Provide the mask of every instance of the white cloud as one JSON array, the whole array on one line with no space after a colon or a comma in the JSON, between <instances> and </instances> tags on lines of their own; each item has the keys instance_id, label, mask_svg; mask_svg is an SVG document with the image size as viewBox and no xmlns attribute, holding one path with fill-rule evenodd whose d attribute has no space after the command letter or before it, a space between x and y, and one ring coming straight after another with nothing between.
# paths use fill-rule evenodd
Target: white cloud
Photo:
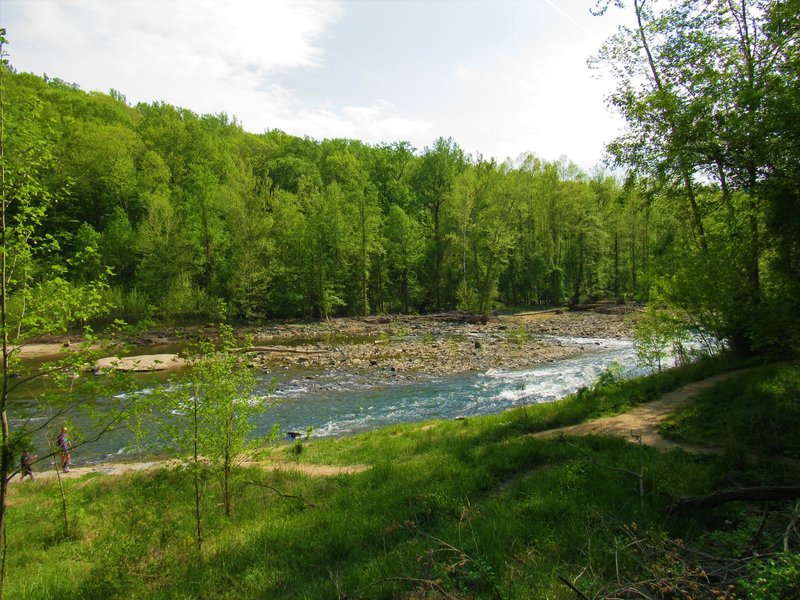
<instances>
[{"instance_id":1,"label":"white cloud","mask_svg":"<svg viewBox=\"0 0 800 600\"><path fill-rule=\"evenodd\" d=\"M468 153L478 152L503 160L530 151L550 161L565 154L585 168L593 166L602 156L604 144L617 136L620 122L609 115L604 100L610 82L593 78L585 63L593 49L585 44L577 44L570 40L532 43L515 54L494 62L457 69L454 75L455 92L446 102L435 108L435 115L428 117L444 130L449 131Z\"/></svg>"},{"instance_id":2,"label":"white cloud","mask_svg":"<svg viewBox=\"0 0 800 600\"><path fill-rule=\"evenodd\" d=\"M421 149L439 136L452 137L468 152L505 159L530 150L549 160L566 154L587 168L600 158L603 143L616 135L616 122L609 118L602 99L606 83L592 79L584 61L604 40L611 23L591 19L585 9L592 2L582 0L557 8L549 0L537 14L549 27L528 43L509 45L507 55L481 62L482 52L452 56L433 45L424 54L426 61L382 71L402 49L374 44L368 33L388 24L380 21L381 10L358 13L372 15L345 38L334 26L345 14L343 7L334 0L0 0L9 37L12 64L19 70L59 77L89 90L119 89L132 102L164 101L199 112L235 115L250 132L278 128L299 136L355 138L371 143L406 140ZM417 2L407 4L409 23L423 22L431 6ZM488 33L468 42L490 46L498 40ZM350 80L325 69L349 69ZM365 51L376 60L359 62ZM345 5L352 13L365 5Z\"/></svg>"},{"instance_id":3,"label":"white cloud","mask_svg":"<svg viewBox=\"0 0 800 600\"><path fill-rule=\"evenodd\" d=\"M340 7L330 0L305 0L215 2L211 0L135 1L88 0L66 3L47 0L21 3L11 0L17 13L11 39L23 40L11 60L18 68L78 83L83 89L106 91L113 87L125 94L130 102L162 100L201 113L227 113L235 116L251 131L279 128L298 135L357 138L369 143L388 142L411 137L429 139L432 125L424 120L406 117L389 101L368 99L366 104L337 107L324 105L308 106L279 83L276 75L325 66L318 39L340 15Z\"/></svg>"},{"instance_id":4,"label":"white cloud","mask_svg":"<svg viewBox=\"0 0 800 600\"><path fill-rule=\"evenodd\" d=\"M261 120L258 115L287 104L287 94L274 80L275 75L291 70L317 68L324 60L317 42L320 36L339 15L339 6L329 0L288 0L217 2L211 0L131 1L88 0L73 2L3 0L12 6L13 23L10 29L12 63L19 69L40 74L47 73L78 84L84 89L106 91L112 87L124 92L132 102L161 100L202 112L226 112L236 114L248 121Z\"/></svg>"}]
</instances>

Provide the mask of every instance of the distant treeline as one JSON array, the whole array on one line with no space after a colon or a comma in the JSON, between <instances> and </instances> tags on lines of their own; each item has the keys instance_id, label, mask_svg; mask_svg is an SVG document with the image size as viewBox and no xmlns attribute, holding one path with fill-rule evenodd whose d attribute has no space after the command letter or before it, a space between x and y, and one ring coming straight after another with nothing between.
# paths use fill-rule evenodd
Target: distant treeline
<instances>
[{"instance_id":1,"label":"distant treeline","mask_svg":"<svg viewBox=\"0 0 800 600\"><path fill-rule=\"evenodd\" d=\"M47 252L47 261L57 260L73 281L92 280L110 267L108 296L119 316L135 321L149 314L172 320L228 317L247 319L296 316L359 315L383 312L420 312L459 309L484 312L501 305L524 306L601 298L646 299L653 274L671 270L674 244L680 240L680 223L640 194L635 184L623 185L609 175L587 175L565 159L552 163L530 156L513 166L466 155L452 139L439 139L420 152L404 142L374 146L343 139L316 141L275 130L252 135L225 115L203 115L162 103L128 105L121 93L87 93L60 80L10 72L6 79L6 161L46 163L44 187L58 199L57 210L45 215L44 229L58 244L59 252Z\"/></svg>"}]
</instances>

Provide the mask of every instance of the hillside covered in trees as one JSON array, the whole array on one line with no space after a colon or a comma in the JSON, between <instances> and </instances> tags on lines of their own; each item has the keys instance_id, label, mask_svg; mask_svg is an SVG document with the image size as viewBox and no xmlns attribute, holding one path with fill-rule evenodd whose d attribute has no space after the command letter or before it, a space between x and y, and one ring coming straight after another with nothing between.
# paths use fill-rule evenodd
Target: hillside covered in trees
<instances>
[{"instance_id":1,"label":"hillside covered in trees","mask_svg":"<svg viewBox=\"0 0 800 600\"><path fill-rule=\"evenodd\" d=\"M63 81L13 73L6 78L9 118L20 125L8 130L7 155L23 164L33 152L39 159L48 192L60 199L44 225L59 244L58 261L70 264L70 277L90 281L111 267L109 296L128 319L142 318L152 305L157 314L172 319L231 317L251 318L431 311L457 308L485 312L501 304L523 306L600 298L646 299L653 274L672 272L682 228L674 216L641 195L633 181L624 186L610 176L584 173L565 159L553 164L530 155L512 165L467 156L452 139L438 139L421 152L402 142L372 147L353 140L305 140L277 131L251 135L225 115L202 115L161 103L128 106L121 94L86 93Z\"/></svg>"},{"instance_id":2,"label":"hillside covered in trees","mask_svg":"<svg viewBox=\"0 0 800 600\"><path fill-rule=\"evenodd\" d=\"M551 163L529 156L501 164L466 154L454 140L440 138L421 150L402 142L373 147L353 140L316 141L275 131L253 134L225 115L201 115L162 103L129 105L121 93L86 93L73 85L0 65L0 304L3 356L0 402L0 595L9 597L476 598L796 598L800 589L799 479L800 373L795 356L800 344L800 0L630 0L600 0L597 7L633 10L636 24L608 40L591 63L614 76L617 86L608 103L626 119L628 131L608 147L614 175L583 172L566 159ZM496 415L404 424L344 438L310 441L311 431L290 430L293 443L274 447L274 433L252 442L253 461L236 465L252 414L273 405L253 403L254 375L226 324L223 348L204 343L187 387L175 379L160 392L135 394L130 382L79 375L103 349L90 336L53 359L26 365L19 358L21 346L99 319L167 323L463 310L486 313L496 308L584 302L597 299L646 301L634 337L652 343L658 366L672 340L699 331L733 351L628 381L613 366L564 401L522 404ZM93 472L82 481L69 468L69 445L42 457L67 459L49 481L9 486L31 441L94 396L115 407L113 417L97 414L97 439L125 418L137 437L147 424L165 425L187 467L132 472L115 479ZM632 429L625 439L551 431L558 427L655 405L665 412L650 424L670 443L657 450ZM463 361L453 336L440 340L424 342ZM524 344L529 329L503 327L509 344ZM36 412L22 420L8 410L28 399ZM371 352L358 368L379 367ZM483 342L464 336L475 353ZM758 364L793 355L796 360Z\"/></svg>"}]
</instances>

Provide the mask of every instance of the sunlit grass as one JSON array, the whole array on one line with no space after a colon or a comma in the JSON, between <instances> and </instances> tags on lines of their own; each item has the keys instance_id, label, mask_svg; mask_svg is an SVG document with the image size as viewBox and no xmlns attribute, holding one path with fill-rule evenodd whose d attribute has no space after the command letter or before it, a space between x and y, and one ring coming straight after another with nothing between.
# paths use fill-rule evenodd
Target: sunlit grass
<instances>
[{"instance_id":1,"label":"sunlit grass","mask_svg":"<svg viewBox=\"0 0 800 600\"><path fill-rule=\"evenodd\" d=\"M760 367L738 374L699 394L693 403L670 417L661 428L664 435L679 440L725 448L729 457L741 461L747 451L800 458L800 363L782 363Z\"/></svg>"}]
</instances>

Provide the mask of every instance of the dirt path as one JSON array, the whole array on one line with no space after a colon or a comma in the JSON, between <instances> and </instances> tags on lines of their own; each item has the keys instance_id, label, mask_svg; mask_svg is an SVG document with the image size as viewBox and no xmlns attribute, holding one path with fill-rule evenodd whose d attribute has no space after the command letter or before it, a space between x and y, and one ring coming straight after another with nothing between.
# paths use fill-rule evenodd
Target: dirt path
<instances>
[{"instance_id":1,"label":"dirt path","mask_svg":"<svg viewBox=\"0 0 800 600\"><path fill-rule=\"evenodd\" d=\"M704 390L733 375L735 372L716 375L706 379L686 385L664 395L659 399L639 406L626 413L583 423L577 425L548 430L534 434L533 437L545 439L566 435L612 435L621 436L633 442L632 434L641 435L643 444L662 449L682 449L690 452L718 454L722 452L721 448L704 446L667 440L658 431L658 426L667 415L688 404L692 398Z\"/></svg>"},{"instance_id":2,"label":"dirt path","mask_svg":"<svg viewBox=\"0 0 800 600\"><path fill-rule=\"evenodd\" d=\"M243 466L258 466L267 471L286 471L299 472L309 476L320 477L333 477L341 475L359 473L369 469L370 465L348 465L342 466L299 463L282 460L269 460L256 462L244 462ZM59 473L63 479L73 479L80 478L93 473L116 476L128 473L166 468L171 469L183 464L176 460L165 460L161 461L117 463L105 463L83 467L73 467L69 473ZM39 462L40 471L35 472L36 481L56 479L56 474L52 466L48 466L46 471L44 463ZM18 475L11 480L11 484L21 482Z\"/></svg>"}]
</instances>

